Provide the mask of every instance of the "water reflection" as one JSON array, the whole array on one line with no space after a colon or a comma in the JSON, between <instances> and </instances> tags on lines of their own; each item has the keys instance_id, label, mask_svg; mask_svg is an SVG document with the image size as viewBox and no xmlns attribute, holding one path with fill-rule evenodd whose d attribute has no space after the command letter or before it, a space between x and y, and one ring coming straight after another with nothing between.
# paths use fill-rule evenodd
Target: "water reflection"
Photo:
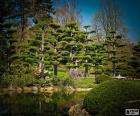
<instances>
[{"instance_id":1,"label":"water reflection","mask_svg":"<svg viewBox=\"0 0 140 116\"><path fill-rule=\"evenodd\" d=\"M38 94L30 93L19 93L21 94L15 93L8 93L1 95L0 96L0 115L2 115L17 116L15 115L22 116L28 115L32 116L36 115L47 116L66 116L68 115L68 111L71 106L77 104L77 103L81 103L86 93L85 92L75 93L70 94L63 92L58 92L56 93L51 94L45 93L36 93Z\"/></svg>"}]
</instances>

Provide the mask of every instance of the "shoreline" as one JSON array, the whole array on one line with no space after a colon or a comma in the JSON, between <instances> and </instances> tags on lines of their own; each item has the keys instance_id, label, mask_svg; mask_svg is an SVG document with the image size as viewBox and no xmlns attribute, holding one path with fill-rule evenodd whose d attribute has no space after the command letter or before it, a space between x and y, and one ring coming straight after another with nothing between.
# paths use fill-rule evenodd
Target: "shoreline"
<instances>
[{"instance_id":1,"label":"shoreline","mask_svg":"<svg viewBox=\"0 0 140 116\"><path fill-rule=\"evenodd\" d=\"M0 93L10 92L13 91L11 92L24 93L40 93L38 92L43 93L41 92L48 93L53 93L58 92L63 90L69 93L76 92L87 92L91 90L92 89L94 88L74 88L70 86L65 86L67 87L62 88L58 86L54 86L42 87L33 86L29 87L25 86L26 87L14 87L4 88L0 88Z\"/></svg>"}]
</instances>

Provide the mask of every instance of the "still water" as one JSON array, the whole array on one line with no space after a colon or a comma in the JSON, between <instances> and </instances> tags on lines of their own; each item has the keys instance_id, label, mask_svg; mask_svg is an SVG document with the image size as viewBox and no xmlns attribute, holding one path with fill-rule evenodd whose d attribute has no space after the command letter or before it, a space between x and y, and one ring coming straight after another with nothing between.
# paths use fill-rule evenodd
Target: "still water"
<instances>
[{"instance_id":1,"label":"still water","mask_svg":"<svg viewBox=\"0 0 140 116\"><path fill-rule=\"evenodd\" d=\"M0 116L27 116L48 116L68 116L68 111L70 107L78 103L82 103L83 99L86 94L85 92L71 93L71 94L63 92L59 92L51 94L47 93L19 93L21 94L17 93L10 92L10 93L1 94L0 97Z\"/></svg>"}]
</instances>

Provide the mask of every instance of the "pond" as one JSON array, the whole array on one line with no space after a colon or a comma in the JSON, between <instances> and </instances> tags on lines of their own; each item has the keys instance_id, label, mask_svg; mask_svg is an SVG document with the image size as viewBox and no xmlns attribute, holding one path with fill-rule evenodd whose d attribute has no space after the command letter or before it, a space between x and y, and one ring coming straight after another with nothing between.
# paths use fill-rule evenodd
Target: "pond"
<instances>
[{"instance_id":1,"label":"pond","mask_svg":"<svg viewBox=\"0 0 140 116\"><path fill-rule=\"evenodd\" d=\"M70 94L65 92L59 92L51 94L47 93L22 93L8 92L10 93L1 94L0 97L0 115L17 116L27 116L25 115L33 116L37 115L42 116L68 116L68 111L70 107L78 103L82 103L83 99L87 92L75 92Z\"/></svg>"}]
</instances>

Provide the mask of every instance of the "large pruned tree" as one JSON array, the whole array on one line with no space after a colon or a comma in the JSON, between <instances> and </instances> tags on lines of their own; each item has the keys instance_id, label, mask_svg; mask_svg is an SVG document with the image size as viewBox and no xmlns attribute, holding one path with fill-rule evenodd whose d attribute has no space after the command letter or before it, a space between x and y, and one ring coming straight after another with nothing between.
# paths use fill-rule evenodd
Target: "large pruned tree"
<instances>
[{"instance_id":1,"label":"large pruned tree","mask_svg":"<svg viewBox=\"0 0 140 116\"><path fill-rule=\"evenodd\" d=\"M118 59L120 48L125 48L126 45L125 45L121 43L125 43L126 40L127 42L127 29L124 24L121 18L122 14L120 9L116 1L110 0L101 0L100 3L100 8L96 15L95 14L94 20L94 24L96 27L97 32L100 37L106 38L102 40L104 41L105 39L106 43L106 47L108 55L108 59L112 62L108 62L108 66L112 65L112 70L113 76L115 76L116 70L116 64L118 63L119 59ZM120 37L121 35L121 39ZM122 42L120 42L121 40Z\"/></svg>"},{"instance_id":2,"label":"large pruned tree","mask_svg":"<svg viewBox=\"0 0 140 116\"><path fill-rule=\"evenodd\" d=\"M129 67L130 65L133 71L132 74L133 74L132 77L135 78L139 78L140 76L140 42L137 43L137 44L133 46L133 55L129 61L128 65L129 63Z\"/></svg>"}]
</instances>

